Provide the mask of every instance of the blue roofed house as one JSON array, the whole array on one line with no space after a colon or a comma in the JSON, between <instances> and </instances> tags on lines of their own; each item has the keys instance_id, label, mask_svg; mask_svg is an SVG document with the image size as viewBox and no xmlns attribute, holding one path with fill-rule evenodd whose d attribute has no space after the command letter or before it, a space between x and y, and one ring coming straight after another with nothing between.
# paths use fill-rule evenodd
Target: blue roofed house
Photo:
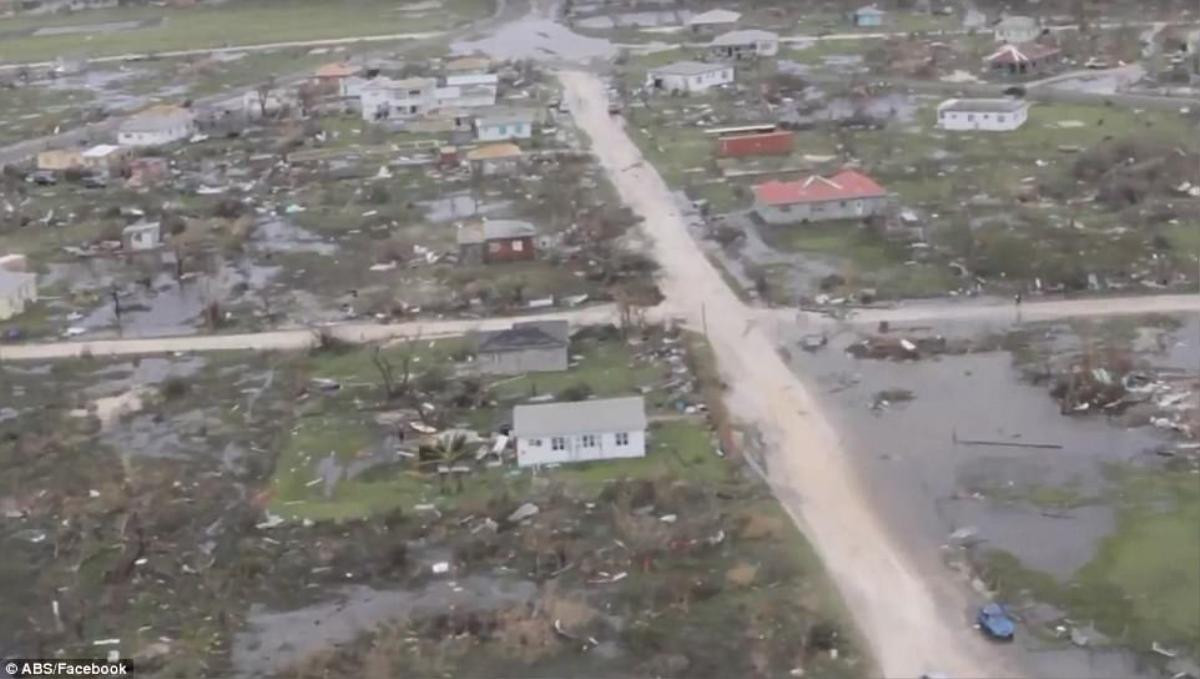
<instances>
[{"instance_id":1,"label":"blue roofed house","mask_svg":"<svg viewBox=\"0 0 1200 679\"><path fill-rule=\"evenodd\" d=\"M885 12L873 5L867 5L859 8L852 13L851 17L853 25L857 27L880 27L884 22Z\"/></svg>"}]
</instances>

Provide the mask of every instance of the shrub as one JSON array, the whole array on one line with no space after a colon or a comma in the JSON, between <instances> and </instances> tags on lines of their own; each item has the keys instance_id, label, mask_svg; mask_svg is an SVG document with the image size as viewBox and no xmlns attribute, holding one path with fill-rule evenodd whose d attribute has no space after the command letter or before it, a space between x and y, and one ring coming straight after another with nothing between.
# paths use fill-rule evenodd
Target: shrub
<instances>
[{"instance_id":1,"label":"shrub","mask_svg":"<svg viewBox=\"0 0 1200 679\"><path fill-rule=\"evenodd\" d=\"M165 380L160 389L160 393L164 399L169 401L178 399L186 395L189 390L189 385L187 381L180 377L170 377Z\"/></svg>"}]
</instances>

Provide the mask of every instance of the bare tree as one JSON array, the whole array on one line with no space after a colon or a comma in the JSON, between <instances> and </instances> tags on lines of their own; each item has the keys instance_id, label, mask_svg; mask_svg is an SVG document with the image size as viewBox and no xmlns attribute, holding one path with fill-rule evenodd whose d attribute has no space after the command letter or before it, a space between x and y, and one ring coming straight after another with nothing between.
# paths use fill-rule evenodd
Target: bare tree
<instances>
[{"instance_id":1,"label":"bare tree","mask_svg":"<svg viewBox=\"0 0 1200 679\"><path fill-rule=\"evenodd\" d=\"M276 84L274 76L269 76L266 80L258 85L255 90L258 96L258 101L261 117L266 119L267 115L267 105L268 99L275 89Z\"/></svg>"},{"instance_id":2,"label":"bare tree","mask_svg":"<svg viewBox=\"0 0 1200 679\"><path fill-rule=\"evenodd\" d=\"M379 373L384 391L384 398L388 401L408 393L412 374L412 367L415 360L415 348L420 339L419 335L401 341L398 353L399 363L393 363L391 359L382 352L382 347L376 345L372 354L372 362Z\"/></svg>"}]
</instances>

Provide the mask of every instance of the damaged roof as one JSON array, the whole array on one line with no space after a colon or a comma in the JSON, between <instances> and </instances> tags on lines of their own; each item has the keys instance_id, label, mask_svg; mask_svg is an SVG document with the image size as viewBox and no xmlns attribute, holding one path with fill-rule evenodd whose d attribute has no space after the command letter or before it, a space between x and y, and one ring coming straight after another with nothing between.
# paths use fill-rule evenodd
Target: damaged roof
<instances>
[{"instance_id":1,"label":"damaged roof","mask_svg":"<svg viewBox=\"0 0 1200 679\"><path fill-rule=\"evenodd\" d=\"M986 57L985 61L992 63L1023 63L1044 58L1057 54L1061 51L1057 48L1036 43L1025 43L1018 45L1008 44L1003 46L994 53Z\"/></svg>"},{"instance_id":2,"label":"damaged roof","mask_svg":"<svg viewBox=\"0 0 1200 679\"><path fill-rule=\"evenodd\" d=\"M191 111L174 105L155 105L123 121L118 129L122 132L151 132L171 130L181 126L191 125L196 120Z\"/></svg>"},{"instance_id":3,"label":"damaged roof","mask_svg":"<svg viewBox=\"0 0 1200 679\"><path fill-rule=\"evenodd\" d=\"M646 426L644 399L640 396L593 400L516 406L513 411L514 433L520 437L565 435L582 433L627 432L644 430Z\"/></svg>"},{"instance_id":4,"label":"damaged roof","mask_svg":"<svg viewBox=\"0 0 1200 679\"><path fill-rule=\"evenodd\" d=\"M828 178L814 175L805 179L788 182L773 180L753 187L757 201L767 205L782 205L852 199L885 197L888 193L871 178L854 170L843 170Z\"/></svg>"},{"instance_id":5,"label":"damaged roof","mask_svg":"<svg viewBox=\"0 0 1200 679\"><path fill-rule=\"evenodd\" d=\"M461 245L480 243L492 240L531 237L536 235L536 229L531 223L518 220L497 219L467 224L458 229L457 242Z\"/></svg>"},{"instance_id":6,"label":"damaged roof","mask_svg":"<svg viewBox=\"0 0 1200 679\"><path fill-rule=\"evenodd\" d=\"M510 329L480 333L478 337L477 351L487 353L525 350L529 349L566 348L568 344L569 323L564 320L553 320L549 321L536 321L515 323Z\"/></svg>"},{"instance_id":7,"label":"damaged roof","mask_svg":"<svg viewBox=\"0 0 1200 679\"><path fill-rule=\"evenodd\" d=\"M522 157L522 152L520 147L512 143L496 143L481 146L468 152L466 156L468 161L498 160Z\"/></svg>"}]
</instances>

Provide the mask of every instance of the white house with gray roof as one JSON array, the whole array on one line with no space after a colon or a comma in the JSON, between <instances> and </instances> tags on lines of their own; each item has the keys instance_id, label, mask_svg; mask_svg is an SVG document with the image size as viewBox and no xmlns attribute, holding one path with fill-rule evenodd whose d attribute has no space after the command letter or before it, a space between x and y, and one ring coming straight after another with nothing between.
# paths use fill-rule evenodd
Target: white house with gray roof
<instances>
[{"instance_id":1,"label":"white house with gray roof","mask_svg":"<svg viewBox=\"0 0 1200 679\"><path fill-rule=\"evenodd\" d=\"M647 73L646 87L653 89L671 92L702 92L714 87L734 82L734 68L731 64L682 61L651 69Z\"/></svg>"},{"instance_id":2,"label":"white house with gray roof","mask_svg":"<svg viewBox=\"0 0 1200 679\"><path fill-rule=\"evenodd\" d=\"M195 116L191 111L177 106L167 105L160 105L145 110L123 121L118 128L118 145L141 147L165 145L191 137L196 131Z\"/></svg>"},{"instance_id":3,"label":"white house with gray roof","mask_svg":"<svg viewBox=\"0 0 1200 679\"><path fill-rule=\"evenodd\" d=\"M937 111L937 126L942 129L956 131L1011 131L1020 127L1027 121L1029 106L1028 102L1014 98L972 98L970 99L948 99L939 105Z\"/></svg>"},{"instance_id":4,"label":"white house with gray roof","mask_svg":"<svg viewBox=\"0 0 1200 679\"><path fill-rule=\"evenodd\" d=\"M778 53L779 41L779 35L769 31L753 29L731 31L718 36L709 44L707 51L710 56L716 59L730 59L734 60L758 57L774 56Z\"/></svg>"},{"instance_id":5,"label":"white house with gray roof","mask_svg":"<svg viewBox=\"0 0 1200 679\"><path fill-rule=\"evenodd\" d=\"M646 450L645 435L647 423L644 400L641 396L516 406L513 412L513 435L516 440L518 467L609 459L644 457Z\"/></svg>"}]
</instances>

